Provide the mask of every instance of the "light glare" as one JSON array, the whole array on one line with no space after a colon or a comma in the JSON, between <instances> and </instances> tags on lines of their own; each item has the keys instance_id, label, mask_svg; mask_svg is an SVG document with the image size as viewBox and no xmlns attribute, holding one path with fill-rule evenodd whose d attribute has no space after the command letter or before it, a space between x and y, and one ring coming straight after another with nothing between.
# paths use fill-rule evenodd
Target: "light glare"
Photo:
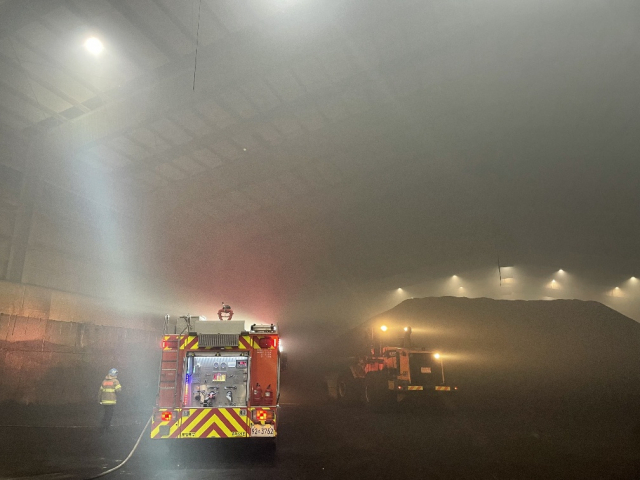
<instances>
[{"instance_id":1,"label":"light glare","mask_svg":"<svg viewBox=\"0 0 640 480\"><path fill-rule=\"evenodd\" d=\"M438 353L436 353L432 356L436 359L439 359L440 358L440 354Z\"/></svg>"},{"instance_id":2,"label":"light glare","mask_svg":"<svg viewBox=\"0 0 640 480\"><path fill-rule=\"evenodd\" d=\"M84 45L87 50L91 53L95 55L96 55L100 54L103 50L104 48L102 43L98 38L94 37L90 37L85 41Z\"/></svg>"},{"instance_id":3,"label":"light glare","mask_svg":"<svg viewBox=\"0 0 640 480\"><path fill-rule=\"evenodd\" d=\"M386 325L383 325L380 327L381 331L386 332L388 328Z\"/></svg>"}]
</instances>

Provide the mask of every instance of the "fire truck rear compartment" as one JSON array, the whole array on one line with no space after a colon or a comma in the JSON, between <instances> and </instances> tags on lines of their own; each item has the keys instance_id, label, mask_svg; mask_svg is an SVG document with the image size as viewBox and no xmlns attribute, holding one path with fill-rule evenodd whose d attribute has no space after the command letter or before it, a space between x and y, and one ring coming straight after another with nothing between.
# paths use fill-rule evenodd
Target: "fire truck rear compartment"
<instances>
[{"instance_id":1,"label":"fire truck rear compartment","mask_svg":"<svg viewBox=\"0 0 640 480\"><path fill-rule=\"evenodd\" d=\"M184 406L188 408L213 407L246 407L248 396L248 383L249 359L247 353L233 352L227 352L205 353L195 352L187 355L186 360L186 369L184 395Z\"/></svg>"}]
</instances>

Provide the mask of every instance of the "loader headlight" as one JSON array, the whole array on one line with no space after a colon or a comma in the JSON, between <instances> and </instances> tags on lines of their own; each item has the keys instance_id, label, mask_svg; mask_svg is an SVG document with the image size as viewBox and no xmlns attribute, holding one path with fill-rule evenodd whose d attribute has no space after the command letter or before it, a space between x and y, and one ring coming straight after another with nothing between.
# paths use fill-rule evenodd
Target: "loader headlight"
<instances>
[{"instance_id":1,"label":"loader headlight","mask_svg":"<svg viewBox=\"0 0 640 480\"><path fill-rule=\"evenodd\" d=\"M436 353L432 356L436 359L439 359L440 358L440 354L438 353Z\"/></svg>"}]
</instances>

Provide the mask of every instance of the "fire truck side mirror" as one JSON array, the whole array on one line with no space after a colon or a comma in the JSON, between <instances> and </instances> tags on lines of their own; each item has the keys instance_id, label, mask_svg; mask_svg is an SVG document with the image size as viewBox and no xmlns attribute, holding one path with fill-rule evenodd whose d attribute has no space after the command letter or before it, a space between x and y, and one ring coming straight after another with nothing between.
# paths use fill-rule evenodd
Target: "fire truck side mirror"
<instances>
[{"instance_id":1,"label":"fire truck side mirror","mask_svg":"<svg viewBox=\"0 0 640 480\"><path fill-rule=\"evenodd\" d=\"M283 372L287 370L288 362L288 354L286 353L281 353L280 356L280 368L281 372Z\"/></svg>"}]
</instances>

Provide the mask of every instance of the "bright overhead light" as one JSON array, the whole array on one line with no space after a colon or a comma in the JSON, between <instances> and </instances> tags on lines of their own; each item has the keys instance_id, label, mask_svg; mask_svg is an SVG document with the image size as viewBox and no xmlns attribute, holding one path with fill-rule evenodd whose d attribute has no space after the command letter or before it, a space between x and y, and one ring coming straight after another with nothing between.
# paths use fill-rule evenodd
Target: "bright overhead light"
<instances>
[{"instance_id":1,"label":"bright overhead light","mask_svg":"<svg viewBox=\"0 0 640 480\"><path fill-rule=\"evenodd\" d=\"M438 353L436 353L432 356L436 359L439 359L440 358L440 354Z\"/></svg>"},{"instance_id":2,"label":"bright overhead light","mask_svg":"<svg viewBox=\"0 0 640 480\"><path fill-rule=\"evenodd\" d=\"M551 283L556 283L556 281L554 278Z\"/></svg>"},{"instance_id":3,"label":"bright overhead light","mask_svg":"<svg viewBox=\"0 0 640 480\"><path fill-rule=\"evenodd\" d=\"M85 41L84 46L89 52L95 55L96 55L100 54L103 50L104 48L103 44L98 38L94 37L90 37Z\"/></svg>"},{"instance_id":4,"label":"bright overhead light","mask_svg":"<svg viewBox=\"0 0 640 480\"><path fill-rule=\"evenodd\" d=\"M386 325L383 325L380 327L381 331L386 332L388 328Z\"/></svg>"},{"instance_id":5,"label":"bright overhead light","mask_svg":"<svg viewBox=\"0 0 640 480\"><path fill-rule=\"evenodd\" d=\"M564 270L563 269L559 269L558 272L559 273L564 273Z\"/></svg>"}]
</instances>

